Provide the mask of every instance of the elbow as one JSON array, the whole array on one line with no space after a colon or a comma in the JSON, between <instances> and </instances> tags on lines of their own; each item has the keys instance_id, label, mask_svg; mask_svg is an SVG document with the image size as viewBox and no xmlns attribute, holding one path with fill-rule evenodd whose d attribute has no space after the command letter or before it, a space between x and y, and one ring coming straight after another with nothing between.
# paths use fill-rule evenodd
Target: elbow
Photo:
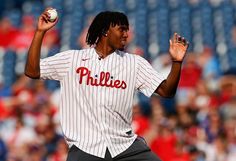
<instances>
[{"instance_id":1,"label":"elbow","mask_svg":"<svg viewBox=\"0 0 236 161\"><path fill-rule=\"evenodd\" d=\"M29 72L26 71L24 72L25 76L26 76L32 79L39 79L40 78L40 74L33 74Z\"/></svg>"},{"instance_id":2,"label":"elbow","mask_svg":"<svg viewBox=\"0 0 236 161\"><path fill-rule=\"evenodd\" d=\"M160 95L161 97L168 98L174 98L177 90L177 86L175 86L167 85L166 80L162 82L156 90L156 93Z\"/></svg>"},{"instance_id":3,"label":"elbow","mask_svg":"<svg viewBox=\"0 0 236 161\"><path fill-rule=\"evenodd\" d=\"M176 93L176 89L174 90L172 90L165 93L163 97L168 98L174 98Z\"/></svg>"},{"instance_id":4,"label":"elbow","mask_svg":"<svg viewBox=\"0 0 236 161\"><path fill-rule=\"evenodd\" d=\"M167 90L160 87L156 90L156 93L160 95L162 97L167 98L171 98L175 97L176 91L177 90Z\"/></svg>"},{"instance_id":5,"label":"elbow","mask_svg":"<svg viewBox=\"0 0 236 161\"><path fill-rule=\"evenodd\" d=\"M165 82L164 82L156 89L155 93L159 94L161 97L168 98L173 98L175 96L176 92L176 87L175 89L171 88L167 88L167 85L166 87Z\"/></svg>"},{"instance_id":6,"label":"elbow","mask_svg":"<svg viewBox=\"0 0 236 161\"><path fill-rule=\"evenodd\" d=\"M40 70L37 68L33 68L33 67L28 65L28 67L26 64L24 72L25 76L26 76L32 79L39 79L40 77Z\"/></svg>"}]
</instances>

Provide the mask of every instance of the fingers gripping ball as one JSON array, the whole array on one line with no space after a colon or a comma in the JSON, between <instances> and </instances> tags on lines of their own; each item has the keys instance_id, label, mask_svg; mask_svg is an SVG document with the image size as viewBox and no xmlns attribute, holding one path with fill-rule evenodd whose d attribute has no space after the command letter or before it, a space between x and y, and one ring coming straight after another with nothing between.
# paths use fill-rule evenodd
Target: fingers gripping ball
<instances>
[{"instance_id":1,"label":"fingers gripping ball","mask_svg":"<svg viewBox=\"0 0 236 161\"><path fill-rule=\"evenodd\" d=\"M56 9L50 9L47 11L49 14L49 18L50 16L49 20L50 22L54 22L56 19L58 15Z\"/></svg>"}]
</instances>

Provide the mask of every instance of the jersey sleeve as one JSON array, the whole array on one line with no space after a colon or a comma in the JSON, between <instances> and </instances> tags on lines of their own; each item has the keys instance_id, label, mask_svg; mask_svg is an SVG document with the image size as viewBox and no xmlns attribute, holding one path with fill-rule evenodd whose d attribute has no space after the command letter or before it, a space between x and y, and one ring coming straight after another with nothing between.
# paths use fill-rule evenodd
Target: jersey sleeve
<instances>
[{"instance_id":1,"label":"jersey sleeve","mask_svg":"<svg viewBox=\"0 0 236 161\"><path fill-rule=\"evenodd\" d=\"M148 97L149 97L154 93L157 88L162 82L164 79L164 77L157 71L153 68L149 62L140 56L137 56L137 72L136 77L137 75L136 84L136 89L141 92Z\"/></svg>"},{"instance_id":2,"label":"jersey sleeve","mask_svg":"<svg viewBox=\"0 0 236 161\"><path fill-rule=\"evenodd\" d=\"M64 52L58 53L56 55L42 59L40 59L40 78L43 79L58 80L58 81L62 80L65 75L69 72L69 68L70 68L73 56L73 50L69 50Z\"/></svg>"}]
</instances>

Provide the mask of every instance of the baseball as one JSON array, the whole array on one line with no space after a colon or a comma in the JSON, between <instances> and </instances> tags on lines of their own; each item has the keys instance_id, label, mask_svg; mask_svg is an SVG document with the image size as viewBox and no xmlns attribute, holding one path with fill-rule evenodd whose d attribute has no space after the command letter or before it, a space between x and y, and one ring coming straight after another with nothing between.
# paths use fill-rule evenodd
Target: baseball
<instances>
[{"instance_id":1,"label":"baseball","mask_svg":"<svg viewBox=\"0 0 236 161\"><path fill-rule=\"evenodd\" d=\"M48 12L50 17L49 20L49 21L54 22L56 19L58 15L56 9L50 9L46 11Z\"/></svg>"}]
</instances>

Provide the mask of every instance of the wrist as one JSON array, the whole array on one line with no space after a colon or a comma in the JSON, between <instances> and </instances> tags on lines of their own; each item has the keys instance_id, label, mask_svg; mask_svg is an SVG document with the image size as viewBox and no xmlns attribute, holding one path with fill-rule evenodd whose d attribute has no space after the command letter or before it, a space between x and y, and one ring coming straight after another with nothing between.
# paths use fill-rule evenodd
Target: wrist
<instances>
[{"instance_id":1,"label":"wrist","mask_svg":"<svg viewBox=\"0 0 236 161\"><path fill-rule=\"evenodd\" d=\"M184 61L178 60L172 60L173 63L182 63Z\"/></svg>"},{"instance_id":2,"label":"wrist","mask_svg":"<svg viewBox=\"0 0 236 161\"><path fill-rule=\"evenodd\" d=\"M37 34L45 34L46 32L46 31L38 29L36 31Z\"/></svg>"},{"instance_id":3,"label":"wrist","mask_svg":"<svg viewBox=\"0 0 236 161\"><path fill-rule=\"evenodd\" d=\"M35 33L34 37L41 38L39 37L43 38L46 32L41 30L36 30Z\"/></svg>"}]
</instances>

